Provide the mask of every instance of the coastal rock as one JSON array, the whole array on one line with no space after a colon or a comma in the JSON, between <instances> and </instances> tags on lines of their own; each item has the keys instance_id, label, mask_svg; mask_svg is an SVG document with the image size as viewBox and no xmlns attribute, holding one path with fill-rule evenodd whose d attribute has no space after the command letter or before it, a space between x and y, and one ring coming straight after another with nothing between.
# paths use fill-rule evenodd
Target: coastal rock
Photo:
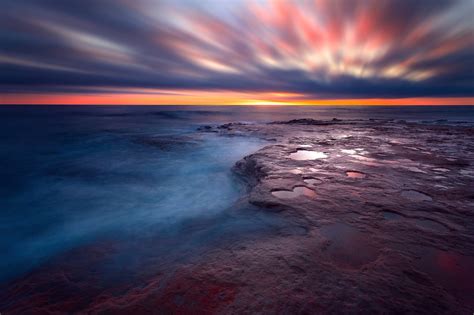
<instances>
[{"instance_id":1,"label":"coastal rock","mask_svg":"<svg viewBox=\"0 0 474 315\"><path fill-rule=\"evenodd\" d=\"M333 268L331 276L340 280L339 285L331 286L316 276L302 287L316 292L323 287L332 294L306 294L302 301L308 302L316 296L333 302L319 309L331 312L331 305L343 303L336 297L349 289L354 304L345 306L348 313L357 311L361 305L378 304L373 312L412 312L469 313L474 307L474 272L474 228L473 177L467 176L474 168L468 161L474 160L473 128L468 128L424 125L366 121L335 126L308 119L300 119L283 123L279 122L266 125L243 127L249 134L275 138L279 143L268 146L238 162L233 170L250 185L249 202L269 211L277 211L286 218L301 225L313 237L301 236L286 247L288 251L294 250L289 259L299 259L298 270L303 270L307 278L309 271L320 270L322 264L328 264ZM305 187L315 192L314 199L303 195L288 198L277 198L273 191L290 191L297 187ZM325 152L327 159L294 160L290 155L299 150ZM370 297L355 293L359 289L370 290L369 282L375 285ZM433 181L433 177L442 170L444 176ZM357 276L346 274L349 270L358 270ZM406 295L417 296L418 301L408 300ZM305 242L306 246L296 251L297 245ZM282 125L291 125L291 128L278 128ZM388 287L392 287L389 292L382 292ZM435 133L437 141L431 141ZM318 258L309 260L314 254ZM292 278L283 276L288 282Z\"/></svg>"}]
</instances>

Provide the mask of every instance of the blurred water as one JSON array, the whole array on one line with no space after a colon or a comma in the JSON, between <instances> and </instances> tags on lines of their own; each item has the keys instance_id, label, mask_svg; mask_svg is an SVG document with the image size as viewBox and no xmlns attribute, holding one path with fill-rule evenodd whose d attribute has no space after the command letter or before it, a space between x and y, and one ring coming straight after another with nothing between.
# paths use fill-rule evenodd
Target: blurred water
<instances>
[{"instance_id":1,"label":"blurred water","mask_svg":"<svg viewBox=\"0 0 474 315\"><path fill-rule=\"evenodd\" d=\"M352 119L385 118L423 121L429 123L474 122L474 112L471 107L421 107L399 108L377 107L350 108L296 107L147 107L35 106L0 107L0 196L1 200L0 243L0 281L21 274L56 254L113 233L136 235L151 228L174 226L188 220L222 216L243 194L244 188L229 170L236 161L265 145L257 139L237 138L220 138L212 134L196 135L195 129L202 124L219 124L234 121L272 121L309 117L317 119ZM237 228L240 223L242 230L256 222L247 219L240 220L221 220L216 226ZM219 237L220 230L216 229L206 238Z\"/></svg>"}]
</instances>

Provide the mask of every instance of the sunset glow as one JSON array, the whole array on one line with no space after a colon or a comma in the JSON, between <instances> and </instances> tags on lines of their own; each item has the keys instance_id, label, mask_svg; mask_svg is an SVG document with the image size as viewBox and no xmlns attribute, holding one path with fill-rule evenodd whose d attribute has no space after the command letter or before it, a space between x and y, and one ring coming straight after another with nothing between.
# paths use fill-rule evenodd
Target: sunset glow
<instances>
[{"instance_id":1,"label":"sunset glow","mask_svg":"<svg viewBox=\"0 0 474 315\"><path fill-rule=\"evenodd\" d=\"M377 98L355 99L322 99L274 98L270 97L272 93L253 93L249 94L226 92L194 92L191 94L170 95L136 94L100 94L92 95L68 93L66 94L46 94L2 95L1 104L8 104L29 105L33 104L44 105L266 105L278 106L301 105L384 105L470 105L474 104L474 98L470 97L442 98L425 97L413 98Z\"/></svg>"},{"instance_id":2,"label":"sunset glow","mask_svg":"<svg viewBox=\"0 0 474 315\"><path fill-rule=\"evenodd\" d=\"M215 0L155 1L150 0L128 1L84 1L69 5L39 0L35 1L6 2L0 16L0 50L1 104L164 104L217 105L300 104L304 105L443 104L474 104L473 70L465 65L473 65L474 27L471 21L473 3L469 0L416 1L376 0L351 1L307 0L296 1L274 0L247 1L237 0L223 2Z\"/></svg>"}]
</instances>

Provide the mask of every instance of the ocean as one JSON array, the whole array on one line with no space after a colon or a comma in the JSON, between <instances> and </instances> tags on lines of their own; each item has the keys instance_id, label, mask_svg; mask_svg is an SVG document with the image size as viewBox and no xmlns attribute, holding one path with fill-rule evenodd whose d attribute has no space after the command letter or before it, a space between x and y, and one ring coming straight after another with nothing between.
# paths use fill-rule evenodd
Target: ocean
<instances>
[{"instance_id":1,"label":"ocean","mask_svg":"<svg viewBox=\"0 0 474 315\"><path fill-rule=\"evenodd\" d=\"M2 106L0 110L0 196L1 200L0 243L0 282L5 282L23 275L62 254L77 248L106 240L123 241L136 240L128 247L134 257L167 256L171 253L180 253L179 257L193 254L196 248L202 248L217 240L246 237L275 229L288 228L280 219L272 215L253 211L233 211L237 208L251 209L250 205L241 202L246 187L232 173L231 169L236 161L266 145L263 140L241 137L225 138L210 134L196 134L196 129L203 125L215 125L238 121L247 123L308 118L325 120L334 119L388 119L412 121L430 124L474 125L474 107L459 106L439 107L298 107L148 106ZM148 237L165 242L142 242Z\"/></svg>"}]
</instances>

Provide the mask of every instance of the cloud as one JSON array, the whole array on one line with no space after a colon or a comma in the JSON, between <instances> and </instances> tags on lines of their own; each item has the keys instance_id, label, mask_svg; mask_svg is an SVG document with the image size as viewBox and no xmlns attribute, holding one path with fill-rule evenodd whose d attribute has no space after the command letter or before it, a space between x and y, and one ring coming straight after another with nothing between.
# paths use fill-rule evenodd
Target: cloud
<instances>
[{"instance_id":1,"label":"cloud","mask_svg":"<svg viewBox=\"0 0 474 315\"><path fill-rule=\"evenodd\" d=\"M74 0L66 1L44 0L5 0L0 15L0 93L56 92L81 92L99 93L105 88L141 89L223 90L247 92L277 91L301 94L308 98L343 98L440 96L474 96L474 25L469 21L474 10L472 0L427 0L409 1L387 0L303 0L299 1L269 0L252 1L240 0L223 1L119 0Z\"/></svg>"}]
</instances>

